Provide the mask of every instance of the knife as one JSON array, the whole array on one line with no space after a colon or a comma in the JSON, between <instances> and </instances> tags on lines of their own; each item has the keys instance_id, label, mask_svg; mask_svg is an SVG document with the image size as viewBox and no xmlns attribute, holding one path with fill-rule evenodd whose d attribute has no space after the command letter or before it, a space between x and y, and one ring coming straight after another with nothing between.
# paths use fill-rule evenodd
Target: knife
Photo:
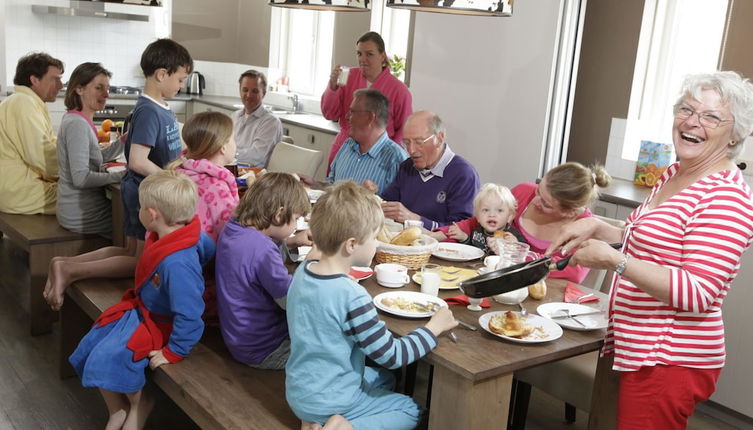
<instances>
[{"instance_id":1,"label":"knife","mask_svg":"<svg viewBox=\"0 0 753 430\"><path fill-rule=\"evenodd\" d=\"M550 315L549 319L566 319L576 317L603 313L605 311L597 310L599 311L594 311L575 314L551 315Z\"/></svg>"}]
</instances>

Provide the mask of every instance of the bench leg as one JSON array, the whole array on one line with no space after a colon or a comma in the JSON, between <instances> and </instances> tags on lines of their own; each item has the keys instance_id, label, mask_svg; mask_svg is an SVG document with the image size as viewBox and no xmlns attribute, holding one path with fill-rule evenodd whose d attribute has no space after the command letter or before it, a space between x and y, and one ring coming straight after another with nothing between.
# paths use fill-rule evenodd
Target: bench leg
<instances>
[{"instance_id":1,"label":"bench leg","mask_svg":"<svg viewBox=\"0 0 753 430\"><path fill-rule=\"evenodd\" d=\"M29 308L31 327L31 335L34 336L49 333L52 329L52 324L58 317L57 313L52 310L43 297L44 287L46 283L50 259L55 256L55 248L48 245L49 246L31 246L29 250L29 260L30 282L29 296L30 302Z\"/></svg>"},{"instance_id":2,"label":"bench leg","mask_svg":"<svg viewBox=\"0 0 753 430\"><path fill-rule=\"evenodd\" d=\"M60 378L64 379L68 377L76 376L75 371L68 361L68 357L72 354L80 341L92 326L92 320L75 301L68 297L61 311L59 365Z\"/></svg>"},{"instance_id":3,"label":"bench leg","mask_svg":"<svg viewBox=\"0 0 753 430\"><path fill-rule=\"evenodd\" d=\"M510 411L508 418L508 430L523 430L525 426L530 399L531 389L531 385L527 383L514 378L512 384L511 396L509 409Z\"/></svg>"}]
</instances>

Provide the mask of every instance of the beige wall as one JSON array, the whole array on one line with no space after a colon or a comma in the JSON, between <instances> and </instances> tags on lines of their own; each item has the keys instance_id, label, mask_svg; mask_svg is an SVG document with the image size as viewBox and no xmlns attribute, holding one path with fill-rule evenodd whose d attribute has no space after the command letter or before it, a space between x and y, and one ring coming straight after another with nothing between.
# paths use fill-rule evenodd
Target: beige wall
<instances>
[{"instance_id":1,"label":"beige wall","mask_svg":"<svg viewBox=\"0 0 753 430\"><path fill-rule=\"evenodd\" d=\"M728 25L726 29L725 39L721 57L719 62L721 70L733 70L738 72L748 78L753 79L753 51L751 51L751 41L753 41L753 26L750 25L753 18L753 2L746 0L731 0L728 12Z\"/></svg>"},{"instance_id":2,"label":"beige wall","mask_svg":"<svg viewBox=\"0 0 753 430\"><path fill-rule=\"evenodd\" d=\"M338 64L346 66L357 66L356 49L356 42L360 36L369 31L370 23L370 13L356 12L350 12L346 13L336 13L335 18L335 24L332 65Z\"/></svg>"},{"instance_id":3,"label":"beige wall","mask_svg":"<svg viewBox=\"0 0 753 430\"><path fill-rule=\"evenodd\" d=\"M174 2L173 11L173 38L184 45L196 60L242 63L265 67L268 65L271 9L265 2L240 0L179 0Z\"/></svg>"},{"instance_id":4,"label":"beige wall","mask_svg":"<svg viewBox=\"0 0 753 430\"><path fill-rule=\"evenodd\" d=\"M577 81L575 93L567 160L589 164L595 161L605 163L610 127L612 117L627 118L630 94L643 10L643 1L605 0L588 2L586 12Z\"/></svg>"}]
</instances>

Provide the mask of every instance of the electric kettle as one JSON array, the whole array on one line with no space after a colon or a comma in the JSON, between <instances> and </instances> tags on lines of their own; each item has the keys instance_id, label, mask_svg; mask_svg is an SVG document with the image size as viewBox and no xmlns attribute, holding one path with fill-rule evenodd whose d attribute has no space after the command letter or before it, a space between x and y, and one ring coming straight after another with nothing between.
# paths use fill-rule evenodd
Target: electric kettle
<instances>
[{"instance_id":1,"label":"electric kettle","mask_svg":"<svg viewBox=\"0 0 753 430\"><path fill-rule=\"evenodd\" d=\"M188 94L195 94L202 95L205 87L205 78L200 72L194 71L187 77L185 85L187 95Z\"/></svg>"}]
</instances>

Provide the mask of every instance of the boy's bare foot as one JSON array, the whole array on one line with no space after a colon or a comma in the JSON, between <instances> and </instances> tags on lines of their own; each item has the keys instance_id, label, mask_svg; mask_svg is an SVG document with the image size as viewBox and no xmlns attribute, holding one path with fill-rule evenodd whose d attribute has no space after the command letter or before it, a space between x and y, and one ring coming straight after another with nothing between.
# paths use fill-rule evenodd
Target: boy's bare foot
<instances>
[{"instance_id":1,"label":"boy's bare foot","mask_svg":"<svg viewBox=\"0 0 753 430\"><path fill-rule=\"evenodd\" d=\"M341 415L333 415L328 419L323 428L325 430L354 430L354 429L350 422Z\"/></svg>"},{"instance_id":2,"label":"boy's bare foot","mask_svg":"<svg viewBox=\"0 0 753 430\"><path fill-rule=\"evenodd\" d=\"M117 430L122 429L124 423L126 419L127 413L126 411L121 409L109 416L109 418L105 428L105 430Z\"/></svg>"},{"instance_id":3,"label":"boy's bare foot","mask_svg":"<svg viewBox=\"0 0 753 430\"><path fill-rule=\"evenodd\" d=\"M64 257L56 257L51 258L48 270L48 276L43 293L43 297L46 299L51 293L53 289L54 280L53 279L53 272L52 268L55 261Z\"/></svg>"},{"instance_id":4,"label":"boy's bare foot","mask_svg":"<svg viewBox=\"0 0 753 430\"><path fill-rule=\"evenodd\" d=\"M61 307L64 300L64 292L69 283L66 264L66 260L61 258L55 258L51 261L50 268L50 272L48 275L48 282L50 285L49 293L45 287L45 299L52 309L58 311Z\"/></svg>"}]
</instances>

